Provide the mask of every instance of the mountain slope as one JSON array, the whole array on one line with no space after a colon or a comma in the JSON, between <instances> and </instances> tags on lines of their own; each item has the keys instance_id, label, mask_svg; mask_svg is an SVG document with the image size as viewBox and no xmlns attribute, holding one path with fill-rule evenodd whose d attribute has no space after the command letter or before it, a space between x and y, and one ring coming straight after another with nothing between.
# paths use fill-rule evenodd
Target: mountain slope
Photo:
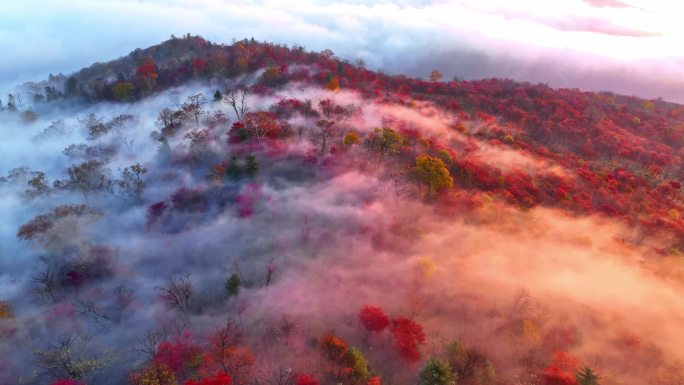
<instances>
[{"instance_id":1,"label":"mountain slope","mask_svg":"<svg viewBox=\"0 0 684 385\"><path fill-rule=\"evenodd\" d=\"M247 40L220 46L187 35L43 84L26 84L31 110L4 112L2 126L8 139L1 149L9 161L0 188L3 216L0 288L0 383L50 383L62 379L88 383L178 384L209 383L345 384L418 383L436 371L448 371L458 384L586 384L597 371L603 384L677 383L683 341L678 322L684 315L681 290L682 206L681 184L682 106L662 101L547 87L501 79L439 82L382 74L337 59L331 52L317 53Z\"/></svg>"}]
</instances>

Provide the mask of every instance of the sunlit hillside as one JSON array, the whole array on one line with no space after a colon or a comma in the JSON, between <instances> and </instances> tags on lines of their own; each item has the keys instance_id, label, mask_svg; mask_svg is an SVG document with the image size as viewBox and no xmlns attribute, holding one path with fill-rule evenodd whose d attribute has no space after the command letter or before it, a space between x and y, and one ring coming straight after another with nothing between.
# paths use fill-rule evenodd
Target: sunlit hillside
<instances>
[{"instance_id":1,"label":"sunlit hillside","mask_svg":"<svg viewBox=\"0 0 684 385\"><path fill-rule=\"evenodd\" d=\"M146 385L407 385L675 385L684 382L683 284L684 209L682 149L684 145L684 106L664 101L497 79L470 81L444 79L439 68L425 68L425 80L376 72L338 58L332 51L317 52L247 39L223 46L189 34L67 75L22 85L21 92L2 98L0 160L0 329L0 384L94 385L117 384Z\"/></svg>"}]
</instances>

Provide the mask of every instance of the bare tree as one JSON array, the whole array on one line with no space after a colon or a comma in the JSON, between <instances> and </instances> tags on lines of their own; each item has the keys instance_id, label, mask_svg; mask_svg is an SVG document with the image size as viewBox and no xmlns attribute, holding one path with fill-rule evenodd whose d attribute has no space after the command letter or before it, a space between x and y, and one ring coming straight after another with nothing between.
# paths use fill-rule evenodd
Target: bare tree
<instances>
[{"instance_id":1,"label":"bare tree","mask_svg":"<svg viewBox=\"0 0 684 385\"><path fill-rule=\"evenodd\" d=\"M193 290L190 273L186 272L169 278L166 287L159 288L161 297L166 301L167 305L176 309L186 315L189 314L192 302Z\"/></svg>"},{"instance_id":2,"label":"bare tree","mask_svg":"<svg viewBox=\"0 0 684 385\"><path fill-rule=\"evenodd\" d=\"M25 193L27 196L32 197L48 193L50 192L50 188L46 178L46 174L41 171L36 171L31 173L32 177L28 182L28 185L33 189L29 190L26 190Z\"/></svg>"},{"instance_id":3,"label":"bare tree","mask_svg":"<svg viewBox=\"0 0 684 385\"><path fill-rule=\"evenodd\" d=\"M101 118L97 117L95 114L91 113L85 117L79 119L79 123L81 123L84 129L88 136L88 139L93 140L105 134L109 131L110 127L103 122Z\"/></svg>"},{"instance_id":4,"label":"bare tree","mask_svg":"<svg viewBox=\"0 0 684 385\"><path fill-rule=\"evenodd\" d=\"M401 194L404 190L404 187L408 180L408 177L406 169L400 169L398 168L393 170L388 174L388 178L390 179L392 184L394 188L395 198L398 199Z\"/></svg>"},{"instance_id":5,"label":"bare tree","mask_svg":"<svg viewBox=\"0 0 684 385\"><path fill-rule=\"evenodd\" d=\"M105 168L105 162L94 160L90 160L68 168L67 171L70 179L54 181L53 186L56 188L61 188L79 191L85 195L98 191L109 190L112 185L112 181L105 175L109 172Z\"/></svg>"},{"instance_id":6,"label":"bare tree","mask_svg":"<svg viewBox=\"0 0 684 385\"><path fill-rule=\"evenodd\" d=\"M295 333L297 328L297 324L291 319L287 315L283 315L278 325L278 331L285 341L285 345L288 345L290 336Z\"/></svg>"},{"instance_id":7,"label":"bare tree","mask_svg":"<svg viewBox=\"0 0 684 385\"><path fill-rule=\"evenodd\" d=\"M247 301L243 301L238 304L237 312L238 318L241 326L243 323L243 316L247 311L249 309L250 305Z\"/></svg>"},{"instance_id":8,"label":"bare tree","mask_svg":"<svg viewBox=\"0 0 684 385\"><path fill-rule=\"evenodd\" d=\"M259 358L260 364L260 369L257 375L259 383L270 385L294 385L296 380L296 368L290 360L286 350L281 347L266 346Z\"/></svg>"},{"instance_id":9,"label":"bare tree","mask_svg":"<svg viewBox=\"0 0 684 385\"><path fill-rule=\"evenodd\" d=\"M272 258L271 258L268 263L266 271L266 287L268 287L272 279L272 277L275 271L276 271L276 267L274 263L274 259Z\"/></svg>"},{"instance_id":10,"label":"bare tree","mask_svg":"<svg viewBox=\"0 0 684 385\"><path fill-rule=\"evenodd\" d=\"M457 367L454 368L455 372L457 375L458 383L461 384L466 383L475 373L478 368L482 367L486 364L487 360L485 355L475 350L471 349L466 349L462 360Z\"/></svg>"},{"instance_id":11,"label":"bare tree","mask_svg":"<svg viewBox=\"0 0 684 385\"><path fill-rule=\"evenodd\" d=\"M225 90L223 98L233 109L236 115L236 119L239 121L243 121L244 115L248 110L245 100L248 90L244 85L236 85L230 84Z\"/></svg>"},{"instance_id":12,"label":"bare tree","mask_svg":"<svg viewBox=\"0 0 684 385\"><path fill-rule=\"evenodd\" d=\"M124 284L122 284L115 289L116 299L115 303L116 317L116 322L121 322L123 312L133 301L133 291Z\"/></svg>"},{"instance_id":13,"label":"bare tree","mask_svg":"<svg viewBox=\"0 0 684 385\"><path fill-rule=\"evenodd\" d=\"M166 338L166 334L163 330L157 329L152 329L147 331L145 335L137 339L136 350L141 353L147 356L150 360L153 359L156 353L158 345Z\"/></svg>"},{"instance_id":14,"label":"bare tree","mask_svg":"<svg viewBox=\"0 0 684 385\"><path fill-rule=\"evenodd\" d=\"M335 122L331 120L321 119L316 123L315 127L313 127L309 130L311 142L319 147L319 151L318 152L319 156L323 156L326 154L330 137L334 135L335 131L334 128Z\"/></svg>"},{"instance_id":15,"label":"bare tree","mask_svg":"<svg viewBox=\"0 0 684 385\"><path fill-rule=\"evenodd\" d=\"M205 96L201 93L192 95L187 98L185 103L180 108L189 116L194 117L197 126L199 126L199 117L205 113L203 106L207 100Z\"/></svg>"},{"instance_id":16,"label":"bare tree","mask_svg":"<svg viewBox=\"0 0 684 385\"><path fill-rule=\"evenodd\" d=\"M128 167L124 168L121 172L121 179L119 179L114 182L114 186L118 187L118 191L116 191L114 195L122 195L129 198L139 198L145 187L145 183L142 179L142 177L148 170L138 162Z\"/></svg>"},{"instance_id":17,"label":"bare tree","mask_svg":"<svg viewBox=\"0 0 684 385\"><path fill-rule=\"evenodd\" d=\"M255 358L249 350L241 344L243 333L241 325L233 320L228 320L225 326L216 331L211 337L211 345L209 352L216 363L220 365L223 371L231 375L236 384L241 384L255 362Z\"/></svg>"},{"instance_id":18,"label":"bare tree","mask_svg":"<svg viewBox=\"0 0 684 385\"><path fill-rule=\"evenodd\" d=\"M37 285L35 292L40 295L47 297L54 302L57 302L61 288L61 285L58 278L58 269L43 257L40 258L46 263L45 267L34 275L33 280Z\"/></svg>"},{"instance_id":19,"label":"bare tree","mask_svg":"<svg viewBox=\"0 0 684 385\"><path fill-rule=\"evenodd\" d=\"M360 107L350 104L346 106L342 106L329 99L319 102L318 107L323 118L318 120L314 127L310 128L310 139L314 144L319 146L319 156L323 156L327 151L329 141L331 137L339 133L341 125L346 121L361 111Z\"/></svg>"},{"instance_id":20,"label":"bare tree","mask_svg":"<svg viewBox=\"0 0 684 385\"><path fill-rule=\"evenodd\" d=\"M127 147L129 151L133 151L133 146L135 139L132 139L126 136L124 132L124 129L127 124L135 120L135 116L128 114L123 114L115 117L108 122L106 124L107 129L114 132L121 143Z\"/></svg>"},{"instance_id":21,"label":"bare tree","mask_svg":"<svg viewBox=\"0 0 684 385\"><path fill-rule=\"evenodd\" d=\"M67 131L64 121L60 119L61 120L52 121L51 124L38 134L33 137L33 139L38 141L47 139L53 137L64 135Z\"/></svg>"},{"instance_id":22,"label":"bare tree","mask_svg":"<svg viewBox=\"0 0 684 385\"><path fill-rule=\"evenodd\" d=\"M105 327L109 325L106 324L113 322L112 318L108 315L93 302L88 300L84 301L79 301L80 308L79 313L83 315L88 315L92 316L94 321L101 326Z\"/></svg>"},{"instance_id":23,"label":"bare tree","mask_svg":"<svg viewBox=\"0 0 684 385\"><path fill-rule=\"evenodd\" d=\"M130 138L124 134L124 132L120 129L118 128L114 129L116 136L119 140L129 151L133 152L133 148L135 140L135 138Z\"/></svg>"},{"instance_id":24,"label":"bare tree","mask_svg":"<svg viewBox=\"0 0 684 385\"><path fill-rule=\"evenodd\" d=\"M262 370L260 378L264 384L273 385L294 385L296 381L296 373L293 365L281 358L277 358L267 364L266 364Z\"/></svg>"},{"instance_id":25,"label":"bare tree","mask_svg":"<svg viewBox=\"0 0 684 385\"><path fill-rule=\"evenodd\" d=\"M245 129L249 132L251 136L257 139L261 139L281 133L281 126L274 114L264 111L258 111L256 112L249 112L243 117L244 121Z\"/></svg>"},{"instance_id":26,"label":"bare tree","mask_svg":"<svg viewBox=\"0 0 684 385\"><path fill-rule=\"evenodd\" d=\"M211 342L212 340L211 354L213 359L222 366L222 368L225 372L229 372L230 357L233 353L232 348L239 344L242 338L242 329L239 324L233 320L228 320L225 326L219 329L212 337Z\"/></svg>"},{"instance_id":27,"label":"bare tree","mask_svg":"<svg viewBox=\"0 0 684 385\"><path fill-rule=\"evenodd\" d=\"M183 123L187 118L186 112L181 109L177 110L173 110L169 108L165 108L161 110L155 123L161 129L163 134L168 136L174 133Z\"/></svg>"},{"instance_id":28,"label":"bare tree","mask_svg":"<svg viewBox=\"0 0 684 385\"><path fill-rule=\"evenodd\" d=\"M519 331L521 323L525 320L534 317L535 313L539 311L539 303L532 297L528 291L524 289L521 289L516 292L512 306L506 315L501 325L492 332L492 334L496 335L507 332L510 333L515 333Z\"/></svg>"},{"instance_id":29,"label":"bare tree","mask_svg":"<svg viewBox=\"0 0 684 385\"><path fill-rule=\"evenodd\" d=\"M103 356L95 358L87 354L86 348L91 336L78 336L71 334L66 334L56 338L53 343L44 350L36 349L33 353L38 357L40 364L48 375L55 378L67 378L75 380L80 380L94 372L103 368L112 360L111 352L107 351Z\"/></svg>"},{"instance_id":30,"label":"bare tree","mask_svg":"<svg viewBox=\"0 0 684 385\"><path fill-rule=\"evenodd\" d=\"M245 383L243 377L249 377L249 375L255 362L255 358L249 350L245 348L237 348L232 354L227 365L228 371L227 373L230 374L236 384L241 384Z\"/></svg>"}]
</instances>

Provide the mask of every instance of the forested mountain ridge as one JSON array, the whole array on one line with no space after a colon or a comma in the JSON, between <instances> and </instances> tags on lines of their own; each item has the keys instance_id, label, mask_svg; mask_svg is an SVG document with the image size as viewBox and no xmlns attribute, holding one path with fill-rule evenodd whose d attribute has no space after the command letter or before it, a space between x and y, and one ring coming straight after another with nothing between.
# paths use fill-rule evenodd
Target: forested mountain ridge
<instances>
[{"instance_id":1,"label":"forested mountain ridge","mask_svg":"<svg viewBox=\"0 0 684 385\"><path fill-rule=\"evenodd\" d=\"M684 242L681 149L684 144L684 108L665 101L550 87L501 79L443 81L437 69L425 80L376 72L339 59L334 54L247 40L221 46L189 34L43 83L28 83L3 106L2 126L9 134L7 176L0 180L3 214L19 223L10 231L3 231L0 261L4 273L0 285L0 353L0 383L59 384L369 384L676 384L681 377L678 318L684 316L684 303L679 297ZM11 151L32 146L32 155Z\"/></svg>"},{"instance_id":2,"label":"forested mountain ridge","mask_svg":"<svg viewBox=\"0 0 684 385\"><path fill-rule=\"evenodd\" d=\"M559 89L502 79L471 81L430 82L403 76L391 76L367 70L362 65L342 61L329 51L321 53L309 52L300 46L284 46L245 40L229 45L213 44L198 36L188 35L182 38L172 38L158 45L133 51L125 57L103 64L99 63L79 71L65 80L62 86L66 95L75 95L89 101L129 101L193 80L210 80L216 82L263 70L252 89L254 93L268 93L270 88L282 86L290 82L300 82L339 87L356 91L368 98L383 98L392 102L428 101L466 120L472 119L484 122L489 126L486 131L474 133L479 137L508 144L512 147L576 170L577 186L552 181L523 185L511 180L513 199L531 206L538 204L564 204L580 211L600 211L609 215L640 217L639 222L646 227L656 222L680 231L677 223L671 223L669 209L680 210L678 191L682 176L681 149L684 144L684 107L661 100L648 100L606 93L583 92L572 89ZM468 161L460 170L474 176L474 186L486 190L504 190L494 180L501 175ZM570 203L553 198L570 189ZM556 191L537 191L541 188Z\"/></svg>"}]
</instances>

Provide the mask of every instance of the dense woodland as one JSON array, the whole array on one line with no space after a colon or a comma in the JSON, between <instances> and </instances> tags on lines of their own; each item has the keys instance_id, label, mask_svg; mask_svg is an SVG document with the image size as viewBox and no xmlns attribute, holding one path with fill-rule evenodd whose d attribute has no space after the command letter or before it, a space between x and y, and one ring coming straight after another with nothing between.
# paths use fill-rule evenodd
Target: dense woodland
<instances>
[{"instance_id":1,"label":"dense woodland","mask_svg":"<svg viewBox=\"0 0 684 385\"><path fill-rule=\"evenodd\" d=\"M667 101L551 87L500 79L443 81L437 69L425 80L376 72L340 59L331 53L246 40L223 46L189 34L65 76L24 85L2 103L2 126L17 127L35 143L68 143L55 157L62 171L21 164L12 165L0 180L0 192L25 206L29 216L14 231L18 254L33 261L30 271L21 272L7 298L0 297L0 384L81 384L184 385L447 384L511 385L682 384L681 354L661 344L669 335L656 336L629 316L585 304L569 290L566 298L553 297L533 282L491 276L480 281L471 259L482 247L494 254L520 242L520 255L548 253L548 263L591 252L586 269L592 269L594 255L622 257L637 276L678 291L684 246L683 197L684 107ZM488 243L502 244L501 249L486 249Z\"/></svg>"}]
</instances>

